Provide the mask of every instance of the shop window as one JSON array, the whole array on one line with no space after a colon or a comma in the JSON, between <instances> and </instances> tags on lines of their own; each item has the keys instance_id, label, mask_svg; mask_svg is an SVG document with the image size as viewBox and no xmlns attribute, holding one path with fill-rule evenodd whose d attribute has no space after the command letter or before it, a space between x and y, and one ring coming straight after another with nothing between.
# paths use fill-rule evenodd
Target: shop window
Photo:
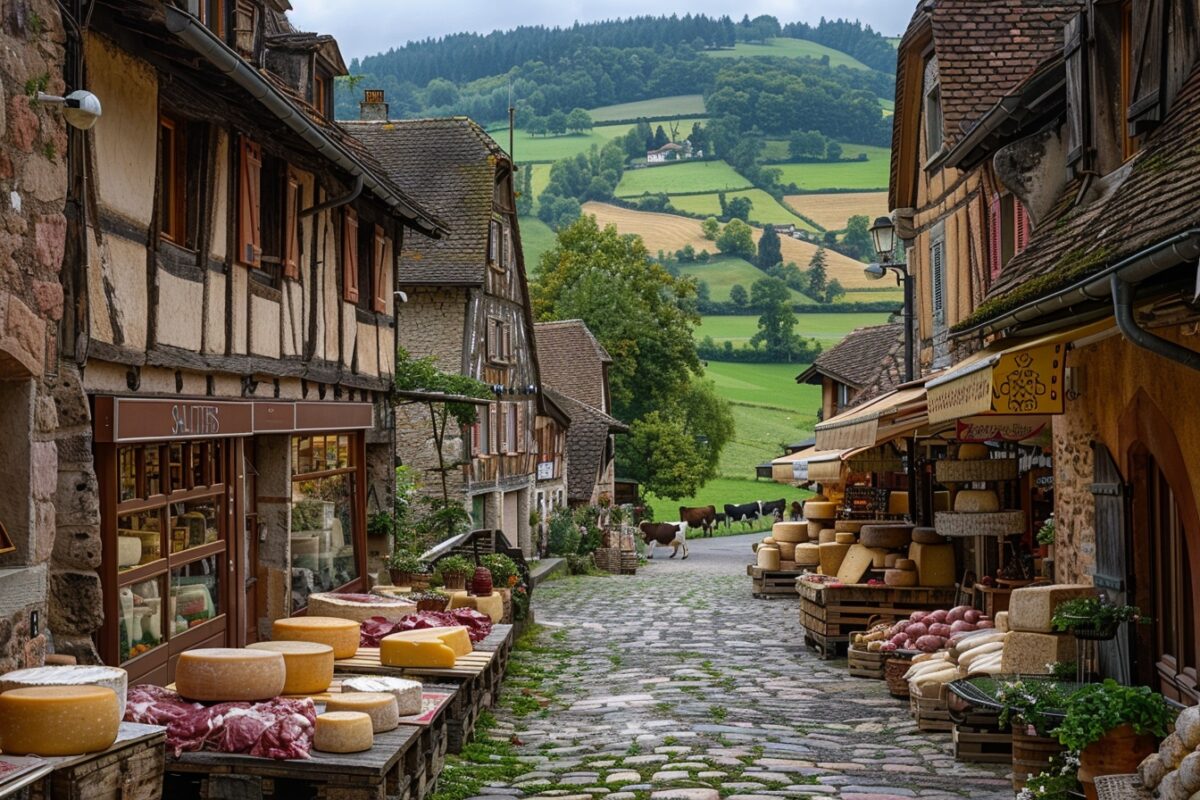
<instances>
[{"instance_id":1,"label":"shop window","mask_svg":"<svg viewBox=\"0 0 1200 800\"><path fill-rule=\"evenodd\" d=\"M172 570L170 577L170 616L173 636L182 634L217 617L222 613L221 566L223 559L216 555L191 562L178 569Z\"/></svg>"},{"instance_id":2,"label":"shop window","mask_svg":"<svg viewBox=\"0 0 1200 800\"><path fill-rule=\"evenodd\" d=\"M363 544L360 540L357 519L357 492L361 477L354 453L355 439L349 434L293 436L292 506L290 540L293 591L292 608L297 611L307 606L307 598L312 592L332 591L355 583L360 577L359 557Z\"/></svg>"}]
</instances>

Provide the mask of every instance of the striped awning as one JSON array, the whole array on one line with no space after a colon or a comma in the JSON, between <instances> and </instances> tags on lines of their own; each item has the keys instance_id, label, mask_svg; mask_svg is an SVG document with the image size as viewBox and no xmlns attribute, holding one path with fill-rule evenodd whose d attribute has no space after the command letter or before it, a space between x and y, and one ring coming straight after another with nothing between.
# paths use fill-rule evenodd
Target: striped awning
<instances>
[{"instance_id":1,"label":"striped awning","mask_svg":"<svg viewBox=\"0 0 1200 800\"><path fill-rule=\"evenodd\" d=\"M838 415L816 426L816 447L825 450L845 450L871 447L911 433L927 423L925 399L925 388L921 386L911 386L892 391L872 401Z\"/></svg>"},{"instance_id":2,"label":"striped awning","mask_svg":"<svg viewBox=\"0 0 1200 800\"><path fill-rule=\"evenodd\" d=\"M843 458L850 454L842 450L821 450L815 447L811 447L773 460L772 465L772 478L777 482L789 484L809 482L833 483L842 480Z\"/></svg>"}]
</instances>

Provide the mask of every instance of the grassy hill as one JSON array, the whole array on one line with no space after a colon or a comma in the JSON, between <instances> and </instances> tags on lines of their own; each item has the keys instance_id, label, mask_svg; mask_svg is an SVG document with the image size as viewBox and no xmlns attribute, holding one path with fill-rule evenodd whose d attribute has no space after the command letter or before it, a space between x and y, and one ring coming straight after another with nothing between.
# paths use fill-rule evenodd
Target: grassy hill
<instances>
[{"instance_id":1,"label":"grassy hill","mask_svg":"<svg viewBox=\"0 0 1200 800\"><path fill-rule=\"evenodd\" d=\"M866 192L862 193L840 193L789 195L784 198L784 202L789 208L820 225L827 230L836 231L844 230L850 217L857 215L865 215L872 220L888 213L887 192Z\"/></svg>"},{"instance_id":2,"label":"grassy hill","mask_svg":"<svg viewBox=\"0 0 1200 800\"><path fill-rule=\"evenodd\" d=\"M686 161L639 169L630 169L625 172L616 191L617 197L628 198L668 191L672 193L716 192L753 188L753 184L724 161Z\"/></svg>"},{"instance_id":3,"label":"grassy hill","mask_svg":"<svg viewBox=\"0 0 1200 800\"><path fill-rule=\"evenodd\" d=\"M729 257L719 257L705 264L693 264L681 265L680 271L684 274L692 276L708 284L711 298L715 301L729 301L732 287L738 283L748 291L755 282L767 276L758 267L742 259ZM807 305L815 303L810 298L792 290L791 295L794 302Z\"/></svg>"},{"instance_id":4,"label":"grassy hill","mask_svg":"<svg viewBox=\"0 0 1200 800\"><path fill-rule=\"evenodd\" d=\"M625 135L635 125L629 124L596 126L589 133L573 133L551 136L533 136L519 126L514 132L513 145L516 161L521 164L538 163L547 164L590 151L592 145L601 147L611 140ZM509 144L508 127L492 127L487 132L507 151ZM694 119L688 119L680 122L681 130L690 128L693 122L705 120L701 116Z\"/></svg>"},{"instance_id":5,"label":"grassy hill","mask_svg":"<svg viewBox=\"0 0 1200 800\"><path fill-rule=\"evenodd\" d=\"M705 52L706 56L718 58L753 57L771 57L819 59L828 56L831 66L847 66L855 69L870 70L868 66L849 55L817 43L801 39L787 38L772 38L761 44L743 42L730 49L710 50Z\"/></svg>"},{"instance_id":6,"label":"grassy hill","mask_svg":"<svg viewBox=\"0 0 1200 800\"><path fill-rule=\"evenodd\" d=\"M817 339L826 349L841 341L849 332L860 327L886 323L889 315L885 313L798 313L796 333L807 338ZM732 341L736 347L748 342L757 330L758 314L705 317L695 332L695 338L699 340L710 335L716 342ZM803 370L795 370L796 375ZM747 366L743 365L725 365L730 366ZM792 365L786 365L790 370Z\"/></svg>"},{"instance_id":7,"label":"grassy hill","mask_svg":"<svg viewBox=\"0 0 1200 800\"><path fill-rule=\"evenodd\" d=\"M706 112L703 96L699 94L666 97L607 106L591 109L589 113L595 123L600 124L617 120L635 120L641 118L652 120L663 119L668 117L685 115L692 116L704 116Z\"/></svg>"}]
</instances>

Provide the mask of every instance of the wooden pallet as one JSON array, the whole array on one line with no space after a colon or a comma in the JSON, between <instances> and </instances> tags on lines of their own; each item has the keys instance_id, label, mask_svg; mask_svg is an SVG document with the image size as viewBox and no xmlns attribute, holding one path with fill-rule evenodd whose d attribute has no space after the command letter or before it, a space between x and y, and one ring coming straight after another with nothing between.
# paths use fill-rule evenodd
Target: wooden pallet
<instances>
[{"instance_id":1,"label":"wooden pallet","mask_svg":"<svg viewBox=\"0 0 1200 800\"><path fill-rule=\"evenodd\" d=\"M822 660L829 660L837 658L841 654L847 652L849 643L849 637L831 637L812 631L806 631L804 640L806 645L813 649Z\"/></svg>"},{"instance_id":2,"label":"wooden pallet","mask_svg":"<svg viewBox=\"0 0 1200 800\"><path fill-rule=\"evenodd\" d=\"M117 739L111 747L102 752L70 757L49 757L42 759L52 770L39 779L29 783L23 796L18 789L16 796L37 800L104 800L117 797L133 800L159 800L163 795L163 769L166 733L164 727L121 722ZM6 787L0 787L0 795L6 795Z\"/></svg>"},{"instance_id":3,"label":"wooden pallet","mask_svg":"<svg viewBox=\"0 0 1200 800\"><path fill-rule=\"evenodd\" d=\"M881 652L871 652L853 647L848 647L847 654L849 674L852 676L880 680L884 680L884 664L889 654Z\"/></svg>"},{"instance_id":4,"label":"wooden pallet","mask_svg":"<svg viewBox=\"0 0 1200 800\"><path fill-rule=\"evenodd\" d=\"M944 694L944 686L938 696L926 697L915 694L910 694L910 714L917 723L918 729L924 732L949 732L953 730L954 724L951 719Z\"/></svg>"},{"instance_id":5,"label":"wooden pallet","mask_svg":"<svg viewBox=\"0 0 1200 800\"><path fill-rule=\"evenodd\" d=\"M800 597L800 621L809 634L847 643L851 634L865 629L874 621L893 621L907 617L916 611L925 611L951 607L955 599L955 588L869 586L862 584L832 586L810 582L801 578L796 581L796 591Z\"/></svg>"},{"instance_id":6,"label":"wooden pallet","mask_svg":"<svg viewBox=\"0 0 1200 800\"><path fill-rule=\"evenodd\" d=\"M747 573L752 579L752 595L759 598L792 597L796 596L796 578L804 572L796 569L790 570L769 571L754 565L748 565Z\"/></svg>"},{"instance_id":7,"label":"wooden pallet","mask_svg":"<svg viewBox=\"0 0 1200 800\"><path fill-rule=\"evenodd\" d=\"M953 724L952 735L955 760L968 763L987 763L1010 764L1012 757L1012 738L1011 731L1000 731L993 729L978 729L967 725Z\"/></svg>"}]
</instances>

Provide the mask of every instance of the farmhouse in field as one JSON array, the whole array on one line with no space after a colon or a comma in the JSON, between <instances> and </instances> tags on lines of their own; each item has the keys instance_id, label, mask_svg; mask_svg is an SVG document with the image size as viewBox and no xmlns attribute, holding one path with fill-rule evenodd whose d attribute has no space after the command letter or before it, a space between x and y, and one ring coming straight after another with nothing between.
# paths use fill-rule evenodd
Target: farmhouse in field
<instances>
[{"instance_id":1,"label":"farmhouse in field","mask_svg":"<svg viewBox=\"0 0 1200 800\"><path fill-rule=\"evenodd\" d=\"M661 147L647 152L646 160L648 164L657 164L675 161L688 160L695 158L704 158L703 150L693 149L690 140L685 140L682 144L670 142Z\"/></svg>"}]
</instances>

